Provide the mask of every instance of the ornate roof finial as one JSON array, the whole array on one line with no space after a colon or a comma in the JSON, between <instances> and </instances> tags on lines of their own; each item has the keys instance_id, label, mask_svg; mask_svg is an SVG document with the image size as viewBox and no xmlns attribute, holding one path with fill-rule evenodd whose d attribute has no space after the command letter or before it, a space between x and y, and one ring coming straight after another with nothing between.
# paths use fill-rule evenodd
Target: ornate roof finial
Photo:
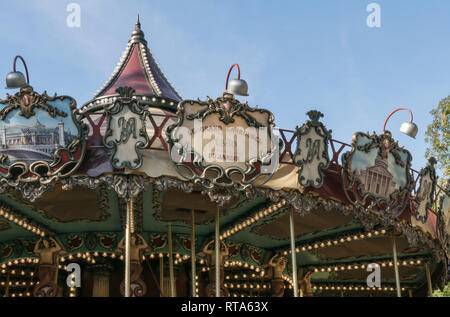
<instances>
[{"instance_id":1,"label":"ornate roof finial","mask_svg":"<svg viewBox=\"0 0 450 317\"><path fill-rule=\"evenodd\" d=\"M114 71L112 75L100 90L95 94L95 98L118 94L116 90L120 87L134 87L136 96L153 96L163 98L162 105L168 101L170 106L173 106L182 99L167 79L159 67L147 46L147 42L144 37L144 33L141 29L140 16L137 15L136 23L131 38L128 42L127 48L123 54L120 62Z\"/></svg>"},{"instance_id":2,"label":"ornate roof finial","mask_svg":"<svg viewBox=\"0 0 450 317\"><path fill-rule=\"evenodd\" d=\"M134 32L133 30L131 40L135 42L142 42L146 43L146 40L145 40L143 31L141 30L141 26L139 18L139 13L137 16L137 20L136 22Z\"/></svg>"},{"instance_id":3,"label":"ornate roof finial","mask_svg":"<svg viewBox=\"0 0 450 317\"><path fill-rule=\"evenodd\" d=\"M139 18L139 13L137 16L137 21L135 26L135 30L137 31L141 29L141 26Z\"/></svg>"}]
</instances>

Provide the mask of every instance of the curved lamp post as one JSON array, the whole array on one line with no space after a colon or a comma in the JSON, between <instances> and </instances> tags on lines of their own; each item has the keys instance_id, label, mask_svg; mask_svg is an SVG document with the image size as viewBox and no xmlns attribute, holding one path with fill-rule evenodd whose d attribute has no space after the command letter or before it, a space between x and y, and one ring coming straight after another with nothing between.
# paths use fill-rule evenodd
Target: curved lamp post
<instances>
[{"instance_id":1,"label":"curved lamp post","mask_svg":"<svg viewBox=\"0 0 450 317\"><path fill-rule=\"evenodd\" d=\"M225 89L227 93L235 95L244 96L248 96L248 86L245 80L241 79L240 78L240 69L238 64L236 63L231 66L229 70L227 75ZM229 82L229 77L232 70L232 69L236 66L238 73L238 78L234 79Z\"/></svg>"},{"instance_id":2,"label":"curved lamp post","mask_svg":"<svg viewBox=\"0 0 450 317\"><path fill-rule=\"evenodd\" d=\"M410 121L405 122L401 125L399 131L413 138L415 138L418 132L418 127L413 121L413 115L411 110L407 108L403 107L399 107L391 112L387 117L384 123L383 128L383 133L385 133L385 128L388 121L391 116L395 113L401 110L407 110L410 115ZM395 275L397 294L398 297L401 297L401 290L399 273L398 266L397 250L395 236L392 236L392 243L393 255Z\"/></svg>"},{"instance_id":3,"label":"curved lamp post","mask_svg":"<svg viewBox=\"0 0 450 317\"><path fill-rule=\"evenodd\" d=\"M413 138L415 138L417 134L418 130L417 124L413 123L413 115L411 110L407 108L403 107L399 107L391 112L386 119L383 126L383 134L385 131L385 129L387 122L392 115L397 112L401 110L407 110L410 114L410 121L408 122L404 122L401 126L399 130L403 133Z\"/></svg>"},{"instance_id":4,"label":"curved lamp post","mask_svg":"<svg viewBox=\"0 0 450 317\"><path fill-rule=\"evenodd\" d=\"M27 66L24 59L20 56L19 55L14 58L13 67L13 72L8 73L7 77L6 78L6 89L13 89L22 88L28 86L29 86L29 75L28 71ZM18 71L16 71L16 66L17 59L21 60L24 66L26 74L26 80L25 82L25 77L22 72Z\"/></svg>"}]
</instances>

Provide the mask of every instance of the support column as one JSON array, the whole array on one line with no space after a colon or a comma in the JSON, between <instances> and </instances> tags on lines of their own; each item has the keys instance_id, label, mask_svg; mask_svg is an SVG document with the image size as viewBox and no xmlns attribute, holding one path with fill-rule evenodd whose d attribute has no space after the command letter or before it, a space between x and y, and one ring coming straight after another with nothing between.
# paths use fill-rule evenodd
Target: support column
<instances>
[{"instance_id":1,"label":"support column","mask_svg":"<svg viewBox=\"0 0 450 317\"><path fill-rule=\"evenodd\" d=\"M220 258L220 243L219 239L220 221L219 208L217 205L216 209L215 230L215 281L216 297L220 297L220 262L219 264Z\"/></svg>"},{"instance_id":2,"label":"support column","mask_svg":"<svg viewBox=\"0 0 450 317\"><path fill-rule=\"evenodd\" d=\"M131 217L133 205L133 199L130 199L127 203L126 219L125 230L125 273L124 282L125 280L125 297L130 297L130 250L131 222Z\"/></svg>"},{"instance_id":3,"label":"support column","mask_svg":"<svg viewBox=\"0 0 450 317\"><path fill-rule=\"evenodd\" d=\"M10 272L8 269L6 279L5 289L5 292L4 297L9 297L9 293L10 285L9 286L10 278Z\"/></svg>"},{"instance_id":4,"label":"support column","mask_svg":"<svg viewBox=\"0 0 450 317\"><path fill-rule=\"evenodd\" d=\"M168 234L169 254L169 267L170 287L170 297L175 297L175 287L174 278L173 259L173 253L172 234L172 227L170 223L169 222L168 229Z\"/></svg>"},{"instance_id":5,"label":"support column","mask_svg":"<svg viewBox=\"0 0 450 317\"><path fill-rule=\"evenodd\" d=\"M399 271L397 255L396 240L395 236L392 236L392 243L393 253L394 267L396 283L397 297L401 297L401 287L400 282Z\"/></svg>"},{"instance_id":6,"label":"support column","mask_svg":"<svg viewBox=\"0 0 450 317\"><path fill-rule=\"evenodd\" d=\"M192 209L191 216L191 266L191 279L192 289L191 294L192 292L192 297L196 297L196 253L195 226L195 211L196 210Z\"/></svg>"},{"instance_id":7,"label":"support column","mask_svg":"<svg viewBox=\"0 0 450 317\"><path fill-rule=\"evenodd\" d=\"M431 276L429 268L429 264L427 263L425 263L425 268L427 280L427 292L429 297L431 297L433 292L432 287Z\"/></svg>"},{"instance_id":8,"label":"support column","mask_svg":"<svg viewBox=\"0 0 450 317\"><path fill-rule=\"evenodd\" d=\"M290 226L290 241L291 245L292 265L292 269L293 287L294 297L298 297L298 288L297 267L296 259L295 242L294 221L294 211L291 207L290 212L289 218Z\"/></svg>"},{"instance_id":9,"label":"support column","mask_svg":"<svg viewBox=\"0 0 450 317\"><path fill-rule=\"evenodd\" d=\"M92 273L93 284L92 289L92 297L110 297L109 289L110 291L110 280L112 268L109 264L95 264L90 269Z\"/></svg>"},{"instance_id":10,"label":"support column","mask_svg":"<svg viewBox=\"0 0 450 317\"><path fill-rule=\"evenodd\" d=\"M159 258L159 265L160 281L160 285L161 297L166 297L166 295L164 287L164 258L163 256Z\"/></svg>"}]
</instances>

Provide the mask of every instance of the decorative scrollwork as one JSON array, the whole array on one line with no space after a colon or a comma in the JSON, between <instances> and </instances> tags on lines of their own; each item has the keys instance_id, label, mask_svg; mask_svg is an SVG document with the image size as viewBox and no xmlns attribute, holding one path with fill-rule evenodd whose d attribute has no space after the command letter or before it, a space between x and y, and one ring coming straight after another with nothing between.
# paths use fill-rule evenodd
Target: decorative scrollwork
<instances>
[{"instance_id":1,"label":"decorative scrollwork","mask_svg":"<svg viewBox=\"0 0 450 317\"><path fill-rule=\"evenodd\" d=\"M436 160L431 156L425 168L421 169L419 174L420 180L420 185L414 200L417 204L416 207L415 216L417 220L423 223L426 223L428 216L428 209L432 207L435 192L437 181L437 177L436 172L434 166L436 164Z\"/></svg>"},{"instance_id":2,"label":"decorative scrollwork","mask_svg":"<svg viewBox=\"0 0 450 317\"><path fill-rule=\"evenodd\" d=\"M50 98L45 91L42 95L32 90L34 89L30 86L22 87L19 92L14 95L7 94L7 98L3 100L0 100L0 104L8 103L9 105L0 110L0 120L5 120L7 115L12 111L16 109L20 109L19 115L24 117L28 119L30 117L35 115L34 109L39 108L46 111L53 118L57 116L67 117L67 113L58 109L52 105L47 103L48 101L52 101L63 98L55 96Z\"/></svg>"},{"instance_id":3,"label":"decorative scrollwork","mask_svg":"<svg viewBox=\"0 0 450 317\"><path fill-rule=\"evenodd\" d=\"M139 168L142 164L142 155L141 150L145 148L149 141L145 126L145 118L148 113L144 108L137 100L133 98L135 91L132 87L121 87L116 90L120 96L112 105L106 105L104 110L108 117L108 127L103 139L105 147L112 149L111 164L114 168L119 169L126 167L133 169Z\"/></svg>"},{"instance_id":4,"label":"decorative scrollwork","mask_svg":"<svg viewBox=\"0 0 450 317\"><path fill-rule=\"evenodd\" d=\"M34 91L32 87L28 86L23 88L13 96L9 95L5 100L0 100L0 121L9 120L10 127L4 122L2 128L2 146L0 158L0 182L16 188L21 186L25 183L39 183L43 185L52 183L73 173L79 166L83 159L85 151L85 138L88 128L77 118L78 114L75 100L68 96L57 96L49 97L46 93L40 94ZM58 131L53 131L39 120L49 120L49 117L57 124L54 118L59 117ZM21 129L21 134L9 136L6 131L10 129ZM24 151L36 158L35 160L22 155ZM41 133L51 133L43 136L29 132L32 130ZM33 116L37 116L34 123L28 120ZM66 130L64 124L70 124L69 130ZM71 120L63 119L71 115Z\"/></svg>"},{"instance_id":5,"label":"decorative scrollwork","mask_svg":"<svg viewBox=\"0 0 450 317\"><path fill-rule=\"evenodd\" d=\"M385 134L379 136L375 134L371 135L359 132L353 136L352 150L342 155L342 179L344 191L348 199L357 207L364 207L365 210L369 209L377 211L381 211L387 216L391 214L398 216L402 213L407 204L413 183L410 171L412 157L410 153L393 140L389 131L385 131Z\"/></svg>"},{"instance_id":6,"label":"decorative scrollwork","mask_svg":"<svg viewBox=\"0 0 450 317\"><path fill-rule=\"evenodd\" d=\"M206 102L191 100L183 100L178 107L178 119L176 123L168 127L167 132L170 153L178 155L181 159L176 159L171 155L174 165L181 176L187 180L196 182L206 188L211 188L215 186L224 187L231 187L235 190L243 190L254 185L256 181L262 184L268 180L278 165L278 149L279 143L278 139L272 132L274 117L270 111L264 109L250 108L246 102L242 104L230 94L225 93L214 101L208 97ZM199 120L209 128L221 130L222 137L226 135L225 128L240 129L244 139L257 138L257 131L263 131L259 128L268 128L262 132L268 143L267 150L261 150L257 157L247 157L243 160L237 160L233 155L217 150L206 155L213 155L206 160L203 156L203 147L192 141L191 136L182 136L178 135L187 129L191 129L194 124L194 133L199 132L195 126L195 120ZM214 121L217 126L208 126L207 120L211 120L211 116L216 116ZM252 127L255 135L245 130ZM225 145L231 148L234 144ZM218 146L225 146L221 142ZM237 122L237 118L242 119Z\"/></svg>"},{"instance_id":7,"label":"decorative scrollwork","mask_svg":"<svg viewBox=\"0 0 450 317\"><path fill-rule=\"evenodd\" d=\"M323 170L327 168L330 161L328 154L328 143L331 138L331 130L327 130L323 124L317 120L324 115L320 111L312 110L306 114L311 118L300 127L297 126L294 134L297 138L297 148L294 154L293 160L295 165L299 166L298 175L298 180L299 184L305 187L310 186L317 188L322 187L324 175Z\"/></svg>"}]
</instances>

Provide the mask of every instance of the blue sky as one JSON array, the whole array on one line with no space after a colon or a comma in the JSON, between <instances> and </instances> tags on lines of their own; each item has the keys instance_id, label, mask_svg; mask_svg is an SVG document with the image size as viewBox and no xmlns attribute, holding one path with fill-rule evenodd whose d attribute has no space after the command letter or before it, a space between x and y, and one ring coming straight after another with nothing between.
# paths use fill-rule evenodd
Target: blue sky
<instances>
[{"instance_id":1,"label":"blue sky","mask_svg":"<svg viewBox=\"0 0 450 317\"><path fill-rule=\"evenodd\" d=\"M124 50L135 22L137 13L141 16L142 27L152 52L169 79L185 99L216 97L223 92L226 75L230 65L237 62L241 67L241 75L249 84L249 104L267 108L274 113L278 127L293 129L307 119L305 112L316 108L325 114L324 122L328 128L333 130L333 138L349 143L353 134L358 131L381 133L384 118L398 105L412 108L419 131L416 141L398 132L400 124L410 118L406 112L399 112L389 121L387 129L393 132L393 136L413 154L413 168L419 169L426 164L424 133L432 119L428 112L443 98L450 94L450 23L450 0L421 1L417 0L376 1L381 7L381 28L368 28L366 6L373 1L349 0L267 1L263 0L193 1L170 0L126 1L1 0L0 5L1 36L0 69L5 76L11 69L14 55L21 54L29 66L31 83L36 91L72 95L80 106L87 102L109 77ZM69 28L66 24L66 5L76 1L81 7L81 28ZM7 92L1 84L0 96L4 97Z\"/></svg>"}]
</instances>

